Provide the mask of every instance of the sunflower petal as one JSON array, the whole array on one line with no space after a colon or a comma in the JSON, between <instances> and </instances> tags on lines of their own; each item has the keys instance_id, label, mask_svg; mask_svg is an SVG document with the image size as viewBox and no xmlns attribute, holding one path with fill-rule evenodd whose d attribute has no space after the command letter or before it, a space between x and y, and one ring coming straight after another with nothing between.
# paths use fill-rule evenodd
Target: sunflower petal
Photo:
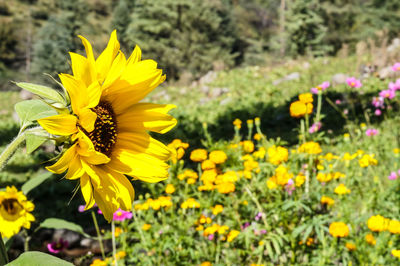
<instances>
[{"instance_id":1,"label":"sunflower petal","mask_svg":"<svg viewBox=\"0 0 400 266\"><path fill-rule=\"evenodd\" d=\"M113 62L111 67L105 80L102 86L102 89L105 90L112 85L115 81L119 79L123 72L125 68L126 64L126 60L125 56L121 51L117 56Z\"/></svg>"},{"instance_id":2,"label":"sunflower petal","mask_svg":"<svg viewBox=\"0 0 400 266\"><path fill-rule=\"evenodd\" d=\"M80 182L81 190L82 194L86 203L85 210L92 208L95 203L93 192L93 188L91 183L90 181L90 177L86 174L85 174L80 178Z\"/></svg>"},{"instance_id":3,"label":"sunflower petal","mask_svg":"<svg viewBox=\"0 0 400 266\"><path fill-rule=\"evenodd\" d=\"M66 171L72 161L73 161L76 154L76 144L75 144L72 146L64 152L64 153L56 163L50 166L47 166L46 169L53 173L60 174Z\"/></svg>"},{"instance_id":4,"label":"sunflower petal","mask_svg":"<svg viewBox=\"0 0 400 266\"><path fill-rule=\"evenodd\" d=\"M88 60L88 59L81 55L71 52L70 53L72 70L74 77L78 80L82 80L85 85L85 86L89 86L93 81L94 79L94 75L92 74L93 70L91 65Z\"/></svg>"},{"instance_id":5,"label":"sunflower petal","mask_svg":"<svg viewBox=\"0 0 400 266\"><path fill-rule=\"evenodd\" d=\"M77 128L76 126L77 122L77 118L75 116L68 114L62 114L58 115L52 116L37 120L38 122L43 128L44 129L51 134L56 135L67 136L77 132Z\"/></svg>"},{"instance_id":6,"label":"sunflower petal","mask_svg":"<svg viewBox=\"0 0 400 266\"><path fill-rule=\"evenodd\" d=\"M65 177L67 179L72 180L80 178L84 173L80 157L77 153L74 158L70 161L68 168L68 170Z\"/></svg>"},{"instance_id":7,"label":"sunflower petal","mask_svg":"<svg viewBox=\"0 0 400 266\"><path fill-rule=\"evenodd\" d=\"M97 118L97 114L87 108L83 109L81 109L79 113L79 124L88 132L92 132L94 129L95 122Z\"/></svg>"},{"instance_id":8,"label":"sunflower petal","mask_svg":"<svg viewBox=\"0 0 400 266\"><path fill-rule=\"evenodd\" d=\"M140 61L141 61L141 55L142 53L140 47L137 45L136 45L133 51L128 59L127 64L129 65L134 64Z\"/></svg>"},{"instance_id":9,"label":"sunflower petal","mask_svg":"<svg viewBox=\"0 0 400 266\"><path fill-rule=\"evenodd\" d=\"M97 76L96 72L94 54L93 56L93 51L92 47L90 43L87 39L80 35L77 36L82 40L83 45L84 45L87 57L87 70L88 70L87 74L89 78L87 81L89 82L85 84L88 86L97 80ZM81 73L81 75L83 74L85 73Z\"/></svg>"},{"instance_id":10,"label":"sunflower petal","mask_svg":"<svg viewBox=\"0 0 400 266\"><path fill-rule=\"evenodd\" d=\"M170 110L176 107L175 105L163 105L147 103L138 103L125 110L125 112L117 117L118 121L119 130L122 132L128 132L144 130L155 131L153 132L163 133L167 132L175 126L177 122L177 120L171 116L166 113Z\"/></svg>"},{"instance_id":11,"label":"sunflower petal","mask_svg":"<svg viewBox=\"0 0 400 266\"><path fill-rule=\"evenodd\" d=\"M111 34L108 44L106 48L100 55L97 59L95 63L96 67L97 72L98 70L98 77L97 75L98 80L102 81L106 78L108 73L119 50L120 49L120 45L117 39L116 29Z\"/></svg>"}]
</instances>

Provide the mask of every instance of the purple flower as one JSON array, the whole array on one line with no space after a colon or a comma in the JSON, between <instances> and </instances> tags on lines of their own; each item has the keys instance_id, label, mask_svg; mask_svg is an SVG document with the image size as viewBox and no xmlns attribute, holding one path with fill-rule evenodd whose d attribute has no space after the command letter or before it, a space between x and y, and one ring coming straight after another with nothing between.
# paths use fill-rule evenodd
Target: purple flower
<instances>
[{"instance_id":1,"label":"purple flower","mask_svg":"<svg viewBox=\"0 0 400 266\"><path fill-rule=\"evenodd\" d=\"M381 111L380 109L376 109L375 112L375 113L376 116L380 116L382 112Z\"/></svg>"},{"instance_id":2,"label":"purple flower","mask_svg":"<svg viewBox=\"0 0 400 266\"><path fill-rule=\"evenodd\" d=\"M376 129L367 129L365 133L366 133L367 136L374 136L378 134L380 132Z\"/></svg>"},{"instance_id":3,"label":"purple flower","mask_svg":"<svg viewBox=\"0 0 400 266\"><path fill-rule=\"evenodd\" d=\"M400 62L396 62L392 67L392 70L395 71L400 71Z\"/></svg>"},{"instance_id":4,"label":"purple flower","mask_svg":"<svg viewBox=\"0 0 400 266\"><path fill-rule=\"evenodd\" d=\"M350 77L349 79L348 77L346 81L348 85L353 88L360 88L362 85L361 81L357 79L354 77Z\"/></svg>"},{"instance_id":5,"label":"purple flower","mask_svg":"<svg viewBox=\"0 0 400 266\"><path fill-rule=\"evenodd\" d=\"M388 177L389 180L396 180L398 177L396 173L397 172L392 171L394 172L391 172L391 173Z\"/></svg>"},{"instance_id":6,"label":"purple flower","mask_svg":"<svg viewBox=\"0 0 400 266\"><path fill-rule=\"evenodd\" d=\"M322 125L322 123L320 122L316 122L318 123L314 123L309 129L309 133L312 134L319 131Z\"/></svg>"},{"instance_id":7,"label":"purple flower","mask_svg":"<svg viewBox=\"0 0 400 266\"><path fill-rule=\"evenodd\" d=\"M133 215L132 214L131 212L125 211L121 209L118 209L113 215L113 220L116 221L123 221L127 219L131 219Z\"/></svg>"},{"instance_id":8,"label":"purple flower","mask_svg":"<svg viewBox=\"0 0 400 266\"><path fill-rule=\"evenodd\" d=\"M64 240L60 238L58 242L52 242L48 244L47 245L48 251L52 253L56 254L60 252L68 247L68 241L64 241Z\"/></svg>"},{"instance_id":9,"label":"purple flower","mask_svg":"<svg viewBox=\"0 0 400 266\"><path fill-rule=\"evenodd\" d=\"M241 226L241 230L243 230L250 226L250 224L251 223L247 222L242 225Z\"/></svg>"}]
</instances>

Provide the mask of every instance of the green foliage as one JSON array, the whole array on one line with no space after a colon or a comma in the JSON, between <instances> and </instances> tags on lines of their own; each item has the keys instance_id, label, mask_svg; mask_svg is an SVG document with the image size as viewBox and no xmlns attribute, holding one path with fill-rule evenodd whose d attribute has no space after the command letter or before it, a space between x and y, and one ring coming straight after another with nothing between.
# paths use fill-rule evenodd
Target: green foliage
<instances>
[{"instance_id":1,"label":"green foliage","mask_svg":"<svg viewBox=\"0 0 400 266\"><path fill-rule=\"evenodd\" d=\"M42 222L39 226L41 228L63 229L67 229L81 234L87 237L91 237L89 235L84 232L83 228L79 225L62 219L54 218L48 218Z\"/></svg>"},{"instance_id":2,"label":"green foliage","mask_svg":"<svg viewBox=\"0 0 400 266\"><path fill-rule=\"evenodd\" d=\"M0 63L10 64L16 58L17 54L17 48L16 48L18 41L18 39L16 35L16 29L15 25L9 22L4 20L0 20ZM1 69L0 72L1 74Z\"/></svg>"},{"instance_id":3,"label":"green foliage","mask_svg":"<svg viewBox=\"0 0 400 266\"><path fill-rule=\"evenodd\" d=\"M167 0L143 0L137 2L130 24L127 30L131 46L138 44L145 52L146 58L151 58L156 60L166 71L169 78L177 78L184 72L188 72L197 77L202 74L213 68L213 63L227 66L231 66L235 57L233 45L237 39L235 27L232 20L230 5L223 1L202 1L198 0L194 1L184 0L179 1Z\"/></svg>"},{"instance_id":4,"label":"green foliage","mask_svg":"<svg viewBox=\"0 0 400 266\"><path fill-rule=\"evenodd\" d=\"M36 251L28 251L30 252L25 252L22 254L15 260L8 264L6 265L13 266L40 266L44 264L44 263L49 265L60 266L72 266L73 264L66 261L60 259L54 256L44 253Z\"/></svg>"},{"instance_id":5,"label":"green foliage","mask_svg":"<svg viewBox=\"0 0 400 266\"><path fill-rule=\"evenodd\" d=\"M21 188L21 191L26 195L33 189L35 188L51 177L52 177L52 173L50 172L40 172L39 174L33 177L25 183L24 184Z\"/></svg>"},{"instance_id":6,"label":"green foliage","mask_svg":"<svg viewBox=\"0 0 400 266\"><path fill-rule=\"evenodd\" d=\"M111 30L112 30L116 29L121 46L121 50L122 49L127 51L130 47L128 47L127 42L128 39L127 28L131 20L132 7L128 6L127 0L119 0L118 3L113 12L111 24Z\"/></svg>"}]
</instances>

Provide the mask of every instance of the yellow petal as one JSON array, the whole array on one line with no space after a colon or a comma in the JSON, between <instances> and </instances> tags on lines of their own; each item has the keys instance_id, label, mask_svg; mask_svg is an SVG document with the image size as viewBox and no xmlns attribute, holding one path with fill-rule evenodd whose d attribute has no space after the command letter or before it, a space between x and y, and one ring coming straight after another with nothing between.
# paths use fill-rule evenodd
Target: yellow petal
<instances>
[{"instance_id":1,"label":"yellow petal","mask_svg":"<svg viewBox=\"0 0 400 266\"><path fill-rule=\"evenodd\" d=\"M107 90L108 87L112 86L114 82L120 78L125 68L126 64L126 59L123 53L122 52L117 55L117 56L113 62L111 68L108 73L107 77L106 77L102 87L103 90Z\"/></svg>"},{"instance_id":2,"label":"yellow petal","mask_svg":"<svg viewBox=\"0 0 400 266\"><path fill-rule=\"evenodd\" d=\"M75 77L68 74L60 74L59 77L64 87L67 91L70 97L73 111L76 114L78 114L81 108L85 107L87 104L87 97L85 91L86 90L85 86L82 81L75 78ZM84 97L81 96L84 95Z\"/></svg>"},{"instance_id":3,"label":"yellow petal","mask_svg":"<svg viewBox=\"0 0 400 266\"><path fill-rule=\"evenodd\" d=\"M177 122L177 120L171 116L166 113L170 110L176 107L175 105L163 105L147 103L138 103L125 110L125 112L117 116L118 124L118 130L121 132L128 132L144 130L155 131L153 132L163 133L167 132L175 126Z\"/></svg>"},{"instance_id":4,"label":"yellow petal","mask_svg":"<svg viewBox=\"0 0 400 266\"><path fill-rule=\"evenodd\" d=\"M96 73L92 73L94 70L92 66L89 62L88 59L81 55L71 52L70 52L72 71L74 76L77 80L81 80L84 82L85 86L89 86L95 80L94 78L94 74Z\"/></svg>"},{"instance_id":5,"label":"yellow petal","mask_svg":"<svg viewBox=\"0 0 400 266\"><path fill-rule=\"evenodd\" d=\"M81 156L81 160L85 161L86 163L96 165L101 164L105 164L109 162L110 160L111 159L104 154L95 150L93 144L89 138L89 137L84 134L83 132L79 131L78 144L77 149L77 153Z\"/></svg>"},{"instance_id":6,"label":"yellow petal","mask_svg":"<svg viewBox=\"0 0 400 266\"><path fill-rule=\"evenodd\" d=\"M80 157L77 153L74 158L71 160L69 164L67 173L65 177L67 179L72 180L80 178L83 174L84 173L84 169L83 169Z\"/></svg>"},{"instance_id":7,"label":"yellow petal","mask_svg":"<svg viewBox=\"0 0 400 266\"><path fill-rule=\"evenodd\" d=\"M97 75L95 66L95 62L94 58L93 51L92 47L90 43L87 39L80 35L77 36L82 40L83 45L84 45L87 57L87 67L88 72L87 74L90 78L86 84L88 86L97 80Z\"/></svg>"},{"instance_id":8,"label":"yellow petal","mask_svg":"<svg viewBox=\"0 0 400 266\"><path fill-rule=\"evenodd\" d=\"M64 152L64 153L56 163L50 166L46 167L46 169L53 173L60 174L66 171L69 166L70 162L73 161L73 160L76 155L76 144L75 144L72 146Z\"/></svg>"},{"instance_id":9,"label":"yellow petal","mask_svg":"<svg viewBox=\"0 0 400 266\"><path fill-rule=\"evenodd\" d=\"M140 47L136 45L133 51L128 59L127 64L132 65L130 64L134 64L140 61L141 61L141 55L142 53Z\"/></svg>"},{"instance_id":10,"label":"yellow petal","mask_svg":"<svg viewBox=\"0 0 400 266\"><path fill-rule=\"evenodd\" d=\"M93 192L93 188L91 183L90 181L90 177L86 174L85 174L81 177L80 181L81 191L83 196L86 203L85 210L92 208L95 203Z\"/></svg>"},{"instance_id":11,"label":"yellow petal","mask_svg":"<svg viewBox=\"0 0 400 266\"><path fill-rule=\"evenodd\" d=\"M120 45L117 39L116 29L111 34L108 44L106 48L100 55L97 59L95 63L98 74L97 79L101 81L102 82L106 78L108 73L115 58L120 48Z\"/></svg>"},{"instance_id":12,"label":"yellow petal","mask_svg":"<svg viewBox=\"0 0 400 266\"><path fill-rule=\"evenodd\" d=\"M77 118L75 116L67 114L59 114L61 115L57 115L41 119L38 120L38 122L45 130L51 134L65 136L70 135L78 131L76 126L77 122Z\"/></svg>"},{"instance_id":13,"label":"yellow petal","mask_svg":"<svg viewBox=\"0 0 400 266\"><path fill-rule=\"evenodd\" d=\"M88 101L88 103L87 107L89 108L93 108L97 106L99 104L102 92L100 84L96 81L95 80L87 89L87 95L82 95L82 97L87 97Z\"/></svg>"},{"instance_id":14,"label":"yellow petal","mask_svg":"<svg viewBox=\"0 0 400 266\"><path fill-rule=\"evenodd\" d=\"M94 125L97 118L97 114L90 110L91 109L83 108L85 109L81 109L79 113L79 124L88 132L92 132L94 129Z\"/></svg>"}]
</instances>

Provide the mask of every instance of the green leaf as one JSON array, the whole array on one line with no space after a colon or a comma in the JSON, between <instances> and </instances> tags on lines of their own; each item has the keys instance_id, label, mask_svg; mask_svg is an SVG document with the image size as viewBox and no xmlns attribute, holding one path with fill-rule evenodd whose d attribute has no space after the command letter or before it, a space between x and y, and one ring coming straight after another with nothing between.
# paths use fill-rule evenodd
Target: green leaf
<instances>
[{"instance_id":1,"label":"green leaf","mask_svg":"<svg viewBox=\"0 0 400 266\"><path fill-rule=\"evenodd\" d=\"M58 92L56 90L49 87L44 86L30 83L20 82L21 83L16 83L17 86L33 93L41 97L52 100L52 101L61 103L66 106L66 102L63 96Z\"/></svg>"},{"instance_id":2,"label":"green leaf","mask_svg":"<svg viewBox=\"0 0 400 266\"><path fill-rule=\"evenodd\" d=\"M57 115L57 112L50 106L44 102L40 100L28 100L26 101L19 102L15 105L15 109L21 120L21 127L25 127L30 124L33 121L50 116Z\"/></svg>"},{"instance_id":3,"label":"green leaf","mask_svg":"<svg viewBox=\"0 0 400 266\"><path fill-rule=\"evenodd\" d=\"M28 132L30 133L26 133L25 137L26 141L26 152L29 154L33 152L35 150L46 141L48 140L48 136L44 135L36 134L32 132Z\"/></svg>"},{"instance_id":4,"label":"green leaf","mask_svg":"<svg viewBox=\"0 0 400 266\"><path fill-rule=\"evenodd\" d=\"M39 227L45 228L60 229L67 229L81 234L87 237L91 237L89 235L84 232L82 227L81 226L71 222L66 221L62 219L54 218L49 218L47 219L41 223Z\"/></svg>"},{"instance_id":5,"label":"green leaf","mask_svg":"<svg viewBox=\"0 0 400 266\"><path fill-rule=\"evenodd\" d=\"M39 175L32 178L22 185L21 189L25 195L26 194L29 193L31 190L38 186L53 175L52 174L51 172L44 172Z\"/></svg>"},{"instance_id":6,"label":"green leaf","mask_svg":"<svg viewBox=\"0 0 400 266\"><path fill-rule=\"evenodd\" d=\"M45 253L34 251L28 251L30 252L25 252L20 255L17 259L6 265L11 266L40 266L44 265L61 266L72 266L73 264L69 262L63 260L51 255Z\"/></svg>"}]
</instances>

